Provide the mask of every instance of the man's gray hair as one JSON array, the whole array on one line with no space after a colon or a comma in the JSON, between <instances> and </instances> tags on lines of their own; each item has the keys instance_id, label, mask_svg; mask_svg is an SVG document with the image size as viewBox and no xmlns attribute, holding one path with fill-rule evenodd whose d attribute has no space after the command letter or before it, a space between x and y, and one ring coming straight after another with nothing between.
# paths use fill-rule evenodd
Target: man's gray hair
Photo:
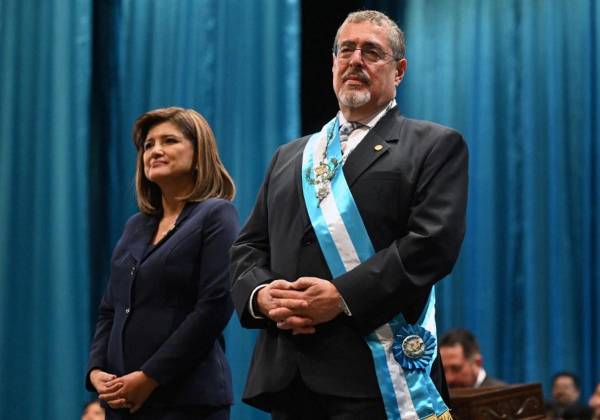
<instances>
[{"instance_id":1,"label":"man's gray hair","mask_svg":"<svg viewBox=\"0 0 600 420\"><path fill-rule=\"evenodd\" d=\"M388 36L393 55L395 59L400 59L405 57L405 40L403 31L398 26L395 22L386 15L378 11L370 10L361 10L349 14L338 29L335 38L333 48L334 52L337 52L337 43L340 32L343 26L348 23L360 23L366 21L385 28Z\"/></svg>"}]
</instances>

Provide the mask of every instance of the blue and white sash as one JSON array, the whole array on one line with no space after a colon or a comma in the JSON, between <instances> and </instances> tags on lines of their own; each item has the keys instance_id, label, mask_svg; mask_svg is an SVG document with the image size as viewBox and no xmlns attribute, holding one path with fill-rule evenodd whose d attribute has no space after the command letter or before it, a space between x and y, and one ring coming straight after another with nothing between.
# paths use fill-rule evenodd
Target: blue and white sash
<instances>
[{"instance_id":1,"label":"blue and white sash","mask_svg":"<svg viewBox=\"0 0 600 420\"><path fill-rule=\"evenodd\" d=\"M388 420L452 419L449 412L429 376L432 364L437 354L435 315L435 294L432 288L428 302L417 324L413 325L407 323L400 313L389 322L379 327L365 338L373 357L376 373ZM318 166L322 164L326 155L327 162L342 162L342 157L339 138L339 121L334 118L308 140L303 153L302 180L304 198L310 219L329 268L334 278L343 274L370 258L375 252L341 167L337 167L331 181L325 184L315 185L313 174ZM317 188L329 188L328 194L319 202Z\"/></svg>"}]
</instances>

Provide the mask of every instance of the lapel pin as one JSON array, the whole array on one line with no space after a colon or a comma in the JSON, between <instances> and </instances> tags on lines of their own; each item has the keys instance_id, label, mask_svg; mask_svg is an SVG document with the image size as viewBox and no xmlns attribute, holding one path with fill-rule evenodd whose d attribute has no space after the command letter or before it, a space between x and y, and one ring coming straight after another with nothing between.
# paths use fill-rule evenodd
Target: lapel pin
<instances>
[{"instance_id":1,"label":"lapel pin","mask_svg":"<svg viewBox=\"0 0 600 420\"><path fill-rule=\"evenodd\" d=\"M383 148L383 146L378 144L379 145L375 145L374 148L375 151L381 151Z\"/></svg>"}]
</instances>

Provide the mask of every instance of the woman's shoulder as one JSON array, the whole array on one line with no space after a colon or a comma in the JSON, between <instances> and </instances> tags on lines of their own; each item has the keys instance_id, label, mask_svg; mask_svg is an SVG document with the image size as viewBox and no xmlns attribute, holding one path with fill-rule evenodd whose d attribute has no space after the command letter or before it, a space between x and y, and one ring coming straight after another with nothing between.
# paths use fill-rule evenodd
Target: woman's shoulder
<instances>
[{"instance_id":1,"label":"woman's shoulder","mask_svg":"<svg viewBox=\"0 0 600 420\"><path fill-rule=\"evenodd\" d=\"M233 203L229 200L224 199L220 198L211 198L198 202L190 202L188 205L192 206L191 213L196 215L201 214L204 216L210 216L214 214L236 212L236 209Z\"/></svg>"},{"instance_id":2,"label":"woman's shoulder","mask_svg":"<svg viewBox=\"0 0 600 420\"><path fill-rule=\"evenodd\" d=\"M189 219L194 221L190 225L201 226L206 228L217 225L222 226L230 226L234 230L239 229L239 223L237 210L233 203L229 200L217 198L212 198L197 202L189 203L189 205L194 207L191 209Z\"/></svg>"},{"instance_id":3,"label":"woman's shoulder","mask_svg":"<svg viewBox=\"0 0 600 420\"><path fill-rule=\"evenodd\" d=\"M125 224L125 231L132 229L133 228L134 230L137 226L144 225L150 221L153 217L153 216L141 212L137 212L131 216L130 217Z\"/></svg>"},{"instance_id":4,"label":"woman's shoulder","mask_svg":"<svg viewBox=\"0 0 600 420\"><path fill-rule=\"evenodd\" d=\"M122 239L130 237L132 235L136 235L136 233L142 229L147 229L151 223L156 223L154 216L140 212L139 212L132 215L126 222L123 230Z\"/></svg>"}]
</instances>

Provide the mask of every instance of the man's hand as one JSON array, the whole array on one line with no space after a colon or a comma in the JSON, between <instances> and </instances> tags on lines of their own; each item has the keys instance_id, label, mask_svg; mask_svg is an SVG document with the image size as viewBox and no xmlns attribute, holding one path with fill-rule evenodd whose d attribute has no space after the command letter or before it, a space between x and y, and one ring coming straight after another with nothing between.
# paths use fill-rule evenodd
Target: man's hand
<instances>
[{"instance_id":1,"label":"man's hand","mask_svg":"<svg viewBox=\"0 0 600 420\"><path fill-rule=\"evenodd\" d=\"M342 312L340 305L341 296L334 285L329 281L314 277L301 277L285 289L275 288L270 293L271 298L278 303L277 307L269 310L268 315L271 319L278 319L278 327L284 329L291 329L296 333L314 333L314 325L330 321ZM308 304L304 307L295 307L294 302L302 301ZM312 324L306 324L306 320L311 320Z\"/></svg>"},{"instance_id":2,"label":"man's hand","mask_svg":"<svg viewBox=\"0 0 600 420\"><path fill-rule=\"evenodd\" d=\"M129 408L131 413L133 413L140 409L150 395L158 385L156 381L148 376L143 371L136 371L115 379L106 385L110 385L119 383L120 385L116 391L100 394L99 397L107 402L111 407L116 409L121 408Z\"/></svg>"},{"instance_id":3,"label":"man's hand","mask_svg":"<svg viewBox=\"0 0 600 420\"><path fill-rule=\"evenodd\" d=\"M258 309L261 313L275 322L279 328L286 329L293 329L287 326L287 321L291 320L295 326L294 333L314 333L314 328L312 325L313 321L308 317L301 315L300 311L305 309L309 306L304 299L291 297L289 298L275 298L274 293L289 291L294 291L292 288L293 283L286 280L278 279L268 284L268 285L257 291L257 303ZM272 312L277 309L280 311Z\"/></svg>"}]
</instances>

